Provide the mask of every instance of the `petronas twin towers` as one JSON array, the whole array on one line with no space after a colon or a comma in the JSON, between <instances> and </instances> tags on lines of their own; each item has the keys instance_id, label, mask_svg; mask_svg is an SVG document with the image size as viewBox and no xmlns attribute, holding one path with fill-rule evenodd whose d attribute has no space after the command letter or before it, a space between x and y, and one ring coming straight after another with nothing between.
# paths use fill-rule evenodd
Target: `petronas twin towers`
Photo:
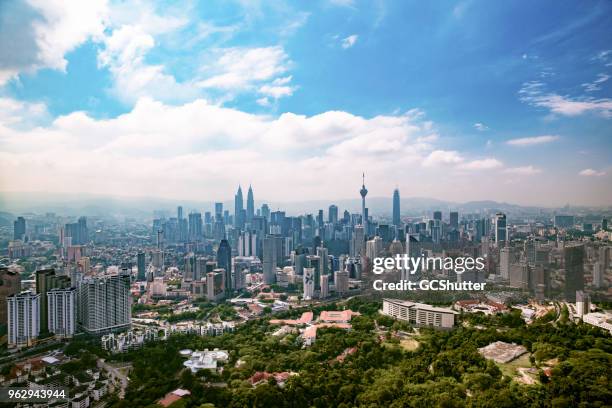
<instances>
[{"instance_id":1,"label":"petronas twin towers","mask_svg":"<svg viewBox=\"0 0 612 408\"><path fill-rule=\"evenodd\" d=\"M255 215L254 204L254 199L252 187L249 185L247 196L246 211L244 208L243 196L241 187L239 184L238 190L235 196L235 222L237 227L243 228L246 223L250 223Z\"/></svg>"}]
</instances>

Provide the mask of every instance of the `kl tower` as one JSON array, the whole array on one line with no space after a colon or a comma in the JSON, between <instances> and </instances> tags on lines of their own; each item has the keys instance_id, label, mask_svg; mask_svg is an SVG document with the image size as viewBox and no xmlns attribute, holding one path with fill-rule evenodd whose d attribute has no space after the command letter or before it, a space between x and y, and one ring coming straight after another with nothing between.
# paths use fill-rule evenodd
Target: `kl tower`
<instances>
[{"instance_id":1,"label":"kl tower","mask_svg":"<svg viewBox=\"0 0 612 408\"><path fill-rule=\"evenodd\" d=\"M364 232L367 237L368 223L368 222L366 214L366 208L365 199L368 192L368 191L365 186L365 174L364 172L362 176L363 178L362 188L360 189L360 193L362 200L362 223L364 228Z\"/></svg>"}]
</instances>

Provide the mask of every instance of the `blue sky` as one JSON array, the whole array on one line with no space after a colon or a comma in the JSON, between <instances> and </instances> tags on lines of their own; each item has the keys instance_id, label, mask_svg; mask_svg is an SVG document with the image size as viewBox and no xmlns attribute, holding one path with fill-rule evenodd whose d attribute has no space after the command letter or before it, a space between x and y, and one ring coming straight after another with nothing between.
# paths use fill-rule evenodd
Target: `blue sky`
<instances>
[{"instance_id":1,"label":"blue sky","mask_svg":"<svg viewBox=\"0 0 612 408\"><path fill-rule=\"evenodd\" d=\"M612 2L369 1L329 0L296 2L232 1L180 2L101 1L83 2L29 0L0 3L0 191L82 192L189 199L224 199L232 196L237 184L254 183L263 198L277 200L328 199L352 197L362 171L367 171L372 196L389 196L396 184L405 196L424 196L459 201L486 199L551 206L568 203L612 205L612 80Z\"/></svg>"}]
</instances>

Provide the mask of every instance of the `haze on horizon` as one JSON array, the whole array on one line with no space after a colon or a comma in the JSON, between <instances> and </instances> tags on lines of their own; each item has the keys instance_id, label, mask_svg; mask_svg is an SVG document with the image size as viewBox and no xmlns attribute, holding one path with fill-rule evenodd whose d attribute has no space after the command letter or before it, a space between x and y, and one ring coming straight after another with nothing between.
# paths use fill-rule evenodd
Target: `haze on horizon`
<instances>
[{"instance_id":1,"label":"haze on horizon","mask_svg":"<svg viewBox=\"0 0 612 408\"><path fill-rule=\"evenodd\" d=\"M612 205L612 126L612 52L610 48L612 3L549 2L495 4L483 1L403 2L318 1L298 6L286 1L272 4L210 2L182 7L164 2L104 1L55 3L27 0L0 5L0 195L15 192L87 193L104 195L202 201L230 201L240 183L245 190L251 182L258 200L288 201L357 199L363 170L370 197L389 197L397 186L403 198L424 197L456 202L484 200L549 207L570 205Z\"/></svg>"}]
</instances>

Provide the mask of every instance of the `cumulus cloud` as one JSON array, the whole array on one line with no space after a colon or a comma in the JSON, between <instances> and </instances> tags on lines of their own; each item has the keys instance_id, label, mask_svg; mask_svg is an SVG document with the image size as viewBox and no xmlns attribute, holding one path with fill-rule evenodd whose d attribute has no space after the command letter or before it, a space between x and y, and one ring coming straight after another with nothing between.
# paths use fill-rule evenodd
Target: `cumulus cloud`
<instances>
[{"instance_id":1,"label":"cumulus cloud","mask_svg":"<svg viewBox=\"0 0 612 408\"><path fill-rule=\"evenodd\" d=\"M416 119L412 113L365 118L341 111L331 111L312 116L285 113L277 117L251 114L209 103L201 99L179 105L170 105L148 98L141 98L129 112L110 119L96 119L83 112L76 112L56 118L49 125L23 129L16 128L22 111L33 108L14 106L12 115L0 118L0 182L3 190L92 192L189 198L200 198L207 194L223 195L240 180L248 179L268 185L267 197L288 200L320 197L321 191L341 191L365 169L371 177L383 180L386 174L400 174L420 163L433 149L437 139L431 123ZM287 191L275 189L278 185L300 185L288 198ZM86 175L88 183L76 185L72 182L76 175Z\"/></svg>"},{"instance_id":2,"label":"cumulus cloud","mask_svg":"<svg viewBox=\"0 0 612 408\"><path fill-rule=\"evenodd\" d=\"M579 172L580 177L581 176L590 177L598 177L606 175L607 174L603 171L599 171L589 168L588 168Z\"/></svg>"},{"instance_id":3,"label":"cumulus cloud","mask_svg":"<svg viewBox=\"0 0 612 408\"><path fill-rule=\"evenodd\" d=\"M28 0L23 2L10 1L0 7L0 85L22 73L30 73L43 68L65 71L67 63L65 55L90 39L101 40L109 10L106 0L94 0L85 2L77 0Z\"/></svg>"},{"instance_id":4,"label":"cumulus cloud","mask_svg":"<svg viewBox=\"0 0 612 408\"><path fill-rule=\"evenodd\" d=\"M427 167L431 167L443 165L456 164L463 162L463 158L458 152L454 151L435 150L428 155L423 162L423 166Z\"/></svg>"},{"instance_id":5,"label":"cumulus cloud","mask_svg":"<svg viewBox=\"0 0 612 408\"><path fill-rule=\"evenodd\" d=\"M506 142L509 145L522 147L542 144L549 143L558 140L560 136L552 135L542 135L540 136L528 137L511 139Z\"/></svg>"}]
</instances>

